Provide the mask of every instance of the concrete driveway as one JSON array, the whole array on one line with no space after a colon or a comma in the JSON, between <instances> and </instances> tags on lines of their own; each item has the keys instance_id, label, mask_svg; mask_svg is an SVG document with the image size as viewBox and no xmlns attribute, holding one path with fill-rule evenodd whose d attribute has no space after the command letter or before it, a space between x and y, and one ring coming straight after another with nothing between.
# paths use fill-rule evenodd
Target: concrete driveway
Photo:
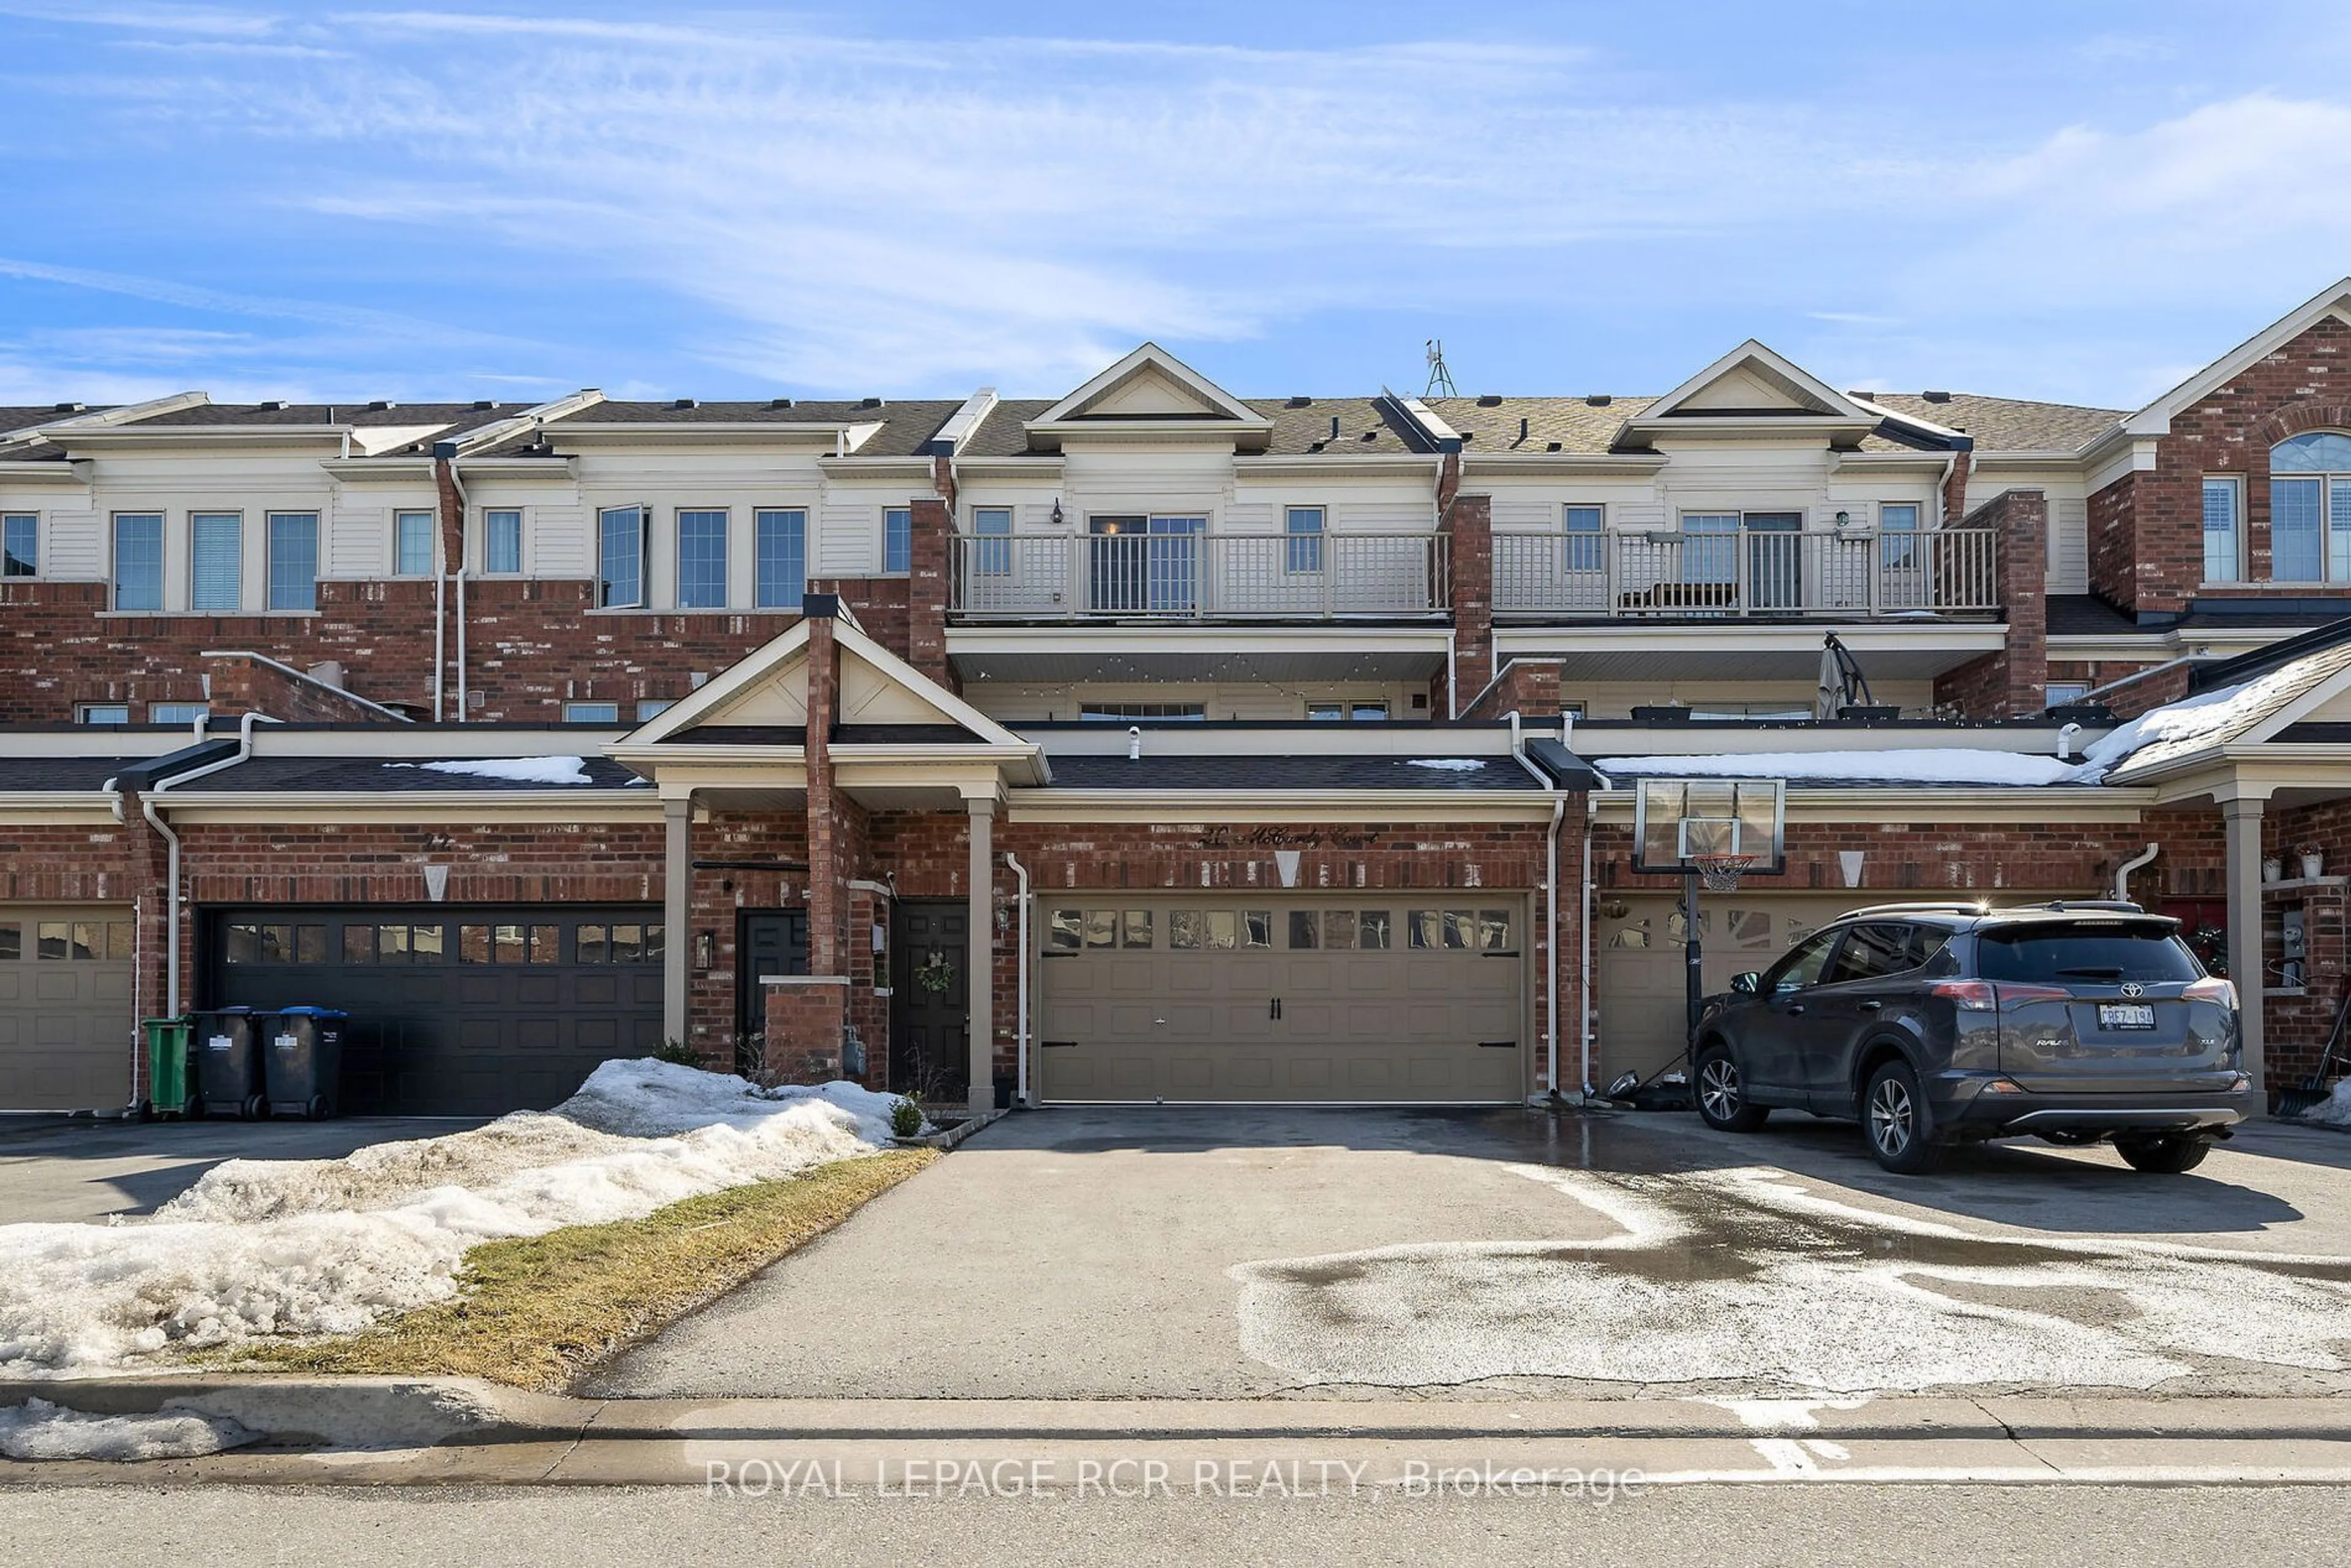
<instances>
[{"instance_id":1,"label":"concrete driveway","mask_svg":"<svg viewBox=\"0 0 2351 1568\"><path fill-rule=\"evenodd\" d=\"M1541 1113L1141 1108L1048 1111L1009 1117L828 1236L592 1377L588 1392L618 1396L1185 1397L1583 1395L1825 1396L1880 1388L2127 1388L2184 1393L2351 1392L2351 1136L2272 1124L2252 1129L2187 1177L2140 1176L2106 1151L2006 1145L1959 1153L1931 1179L1887 1176L1867 1158L1852 1126L1784 1116L1760 1135L1716 1134L1684 1114L1553 1119Z\"/></svg>"},{"instance_id":2,"label":"concrete driveway","mask_svg":"<svg viewBox=\"0 0 2351 1568\"><path fill-rule=\"evenodd\" d=\"M144 1215L183 1191L214 1166L232 1158L286 1159L339 1158L365 1145L444 1134L481 1123L437 1118L355 1118L319 1122L205 1120L193 1123L164 1121L146 1124L42 1119L14 1126L0 1121L0 1223L95 1221L110 1215Z\"/></svg>"}]
</instances>

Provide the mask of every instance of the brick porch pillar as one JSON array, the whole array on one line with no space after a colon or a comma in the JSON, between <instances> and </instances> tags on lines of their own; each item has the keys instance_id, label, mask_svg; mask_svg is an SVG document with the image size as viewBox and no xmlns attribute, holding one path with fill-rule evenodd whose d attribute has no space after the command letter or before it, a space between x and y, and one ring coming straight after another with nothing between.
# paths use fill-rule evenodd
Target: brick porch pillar
<instances>
[{"instance_id":1,"label":"brick porch pillar","mask_svg":"<svg viewBox=\"0 0 2351 1568\"><path fill-rule=\"evenodd\" d=\"M769 988L765 1002L770 1069L801 1080L839 1075L847 1002L847 883L850 875L829 745L838 709L839 653L835 632L838 599L830 593L808 593L801 606L809 625L805 750L810 980Z\"/></svg>"},{"instance_id":2,"label":"brick porch pillar","mask_svg":"<svg viewBox=\"0 0 2351 1568\"><path fill-rule=\"evenodd\" d=\"M910 502L911 538L910 541L908 662L926 677L957 690L946 656L946 633L951 582L951 555L954 540L953 509L945 498L916 497Z\"/></svg>"},{"instance_id":3,"label":"brick porch pillar","mask_svg":"<svg viewBox=\"0 0 2351 1568\"><path fill-rule=\"evenodd\" d=\"M1493 582L1490 496L1458 495L1444 513L1439 531L1448 537L1448 561L1455 646L1452 687L1447 705L1447 717L1459 717L1490 681L1495 672L1492 631Z\"/></svg>"},{"instance_id":4,"label":"brick porch pillar","mask_svg":"<svg viewBox=\"0 0 2351 1568\"><path fill-rule=\"evenodd\" d=\"M968 1107L975 1114L994 1109L994 1076L993 907L992 823L997 803L992 797L967 799L969 826L968 840L967 993L968 998Z\"/></svg>"}]
</instances>

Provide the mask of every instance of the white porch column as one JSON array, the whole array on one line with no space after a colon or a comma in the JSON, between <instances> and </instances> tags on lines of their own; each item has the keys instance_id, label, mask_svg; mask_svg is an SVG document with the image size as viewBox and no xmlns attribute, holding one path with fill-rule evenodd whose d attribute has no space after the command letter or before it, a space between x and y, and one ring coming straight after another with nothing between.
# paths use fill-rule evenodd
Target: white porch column
<instances>
[{"instance_id":1,"label":"white porch column","mask_svg":"<svg viewBox=\"0 0 2351 1568\"><path fill-rule=\"evenodd\" d=\"M692 934L689 928L691 873L690 837L692 806L690 797L664 800L665 842L664 862L664 1039L688 1044L688 1004L692 956Z\"/></svg>"},{"instance_id":2,"label":"white porch column","mask_svg":"<svg viewBox=\"0 0 2351 1568\"><path fill-rule=\"evenodd\" d=\"M2256 1092L2266 1092L2263 1021L2264 991L2262 882L2262 799L2224 800L2220 804L2224 821L2229 967L2240 996L2244 1071L2252 1075Z\"/></svg>"},{"instance_id":3,"label":"white porch column","mask_svg":"<svg viewBox=\"0 0 2351 1568\"><path fill-rule=\"evenodd\" d=\"M993 1082L993 865L992 824L996 803L993 797L967 799L969 826L967 989L968 1008L968 1107L975 1114L994 1109L995 1100Z\"/></svg>"}]
</instances>

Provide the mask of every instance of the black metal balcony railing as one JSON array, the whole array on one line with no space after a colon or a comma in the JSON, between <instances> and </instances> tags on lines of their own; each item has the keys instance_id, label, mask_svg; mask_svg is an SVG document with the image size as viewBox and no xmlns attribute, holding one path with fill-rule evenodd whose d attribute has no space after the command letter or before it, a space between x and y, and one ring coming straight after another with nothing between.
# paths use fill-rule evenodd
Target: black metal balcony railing
<instances>
[{"instance_id":1,"label":"black metal balcony railing","mask_svg":"<svg viewBox=\"0 0 2351 1568\"><path fill-rule=\"evenodd\" d=\"M1215 535L1197 533L957 536L951 543L951 612L962 619L1313 620L1424 617L1442 613L1449 604L1447 539L1433 534Z\"/></svg>"},{"instance_id":2,"label":"black metal balcony railing","mask_svg":"<svg viewBox=\"0 0 2351 1568\"><path fill-rule=\"evenodd\" d=\"M1868 617L1996 611L1999 607L1994 530L1962 528L1913 530L1850 529L1498 534L1494 537L1494 609L1498 613L1611 617L1713 615L1834 614Z\"/></svg>"}]
</instances>

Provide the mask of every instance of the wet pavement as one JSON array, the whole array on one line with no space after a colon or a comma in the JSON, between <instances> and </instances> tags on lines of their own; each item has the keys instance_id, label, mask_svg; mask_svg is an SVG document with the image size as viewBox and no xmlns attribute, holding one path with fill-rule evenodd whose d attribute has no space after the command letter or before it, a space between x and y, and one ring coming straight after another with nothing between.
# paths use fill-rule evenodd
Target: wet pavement
<instances>
[{"instance_id":1,"label":"wet pavement","mask_svg":"<svg viewBox=\"0 0 2351 1568\"><path fill-rule=\"evenodd\" d=\"M1756 1136L1714 1134L1687 1115L1552 1116L1538 1113L1141 1108L1047 1111L1008 1118L823 1239L589 1380L607 1395L967 1397L1619 1396L1670 1392L1743 1398L1934 1388L1981 1393L2052 1388L2259 1394L2351 1392L2351 1136L2264 1124L2185 1176L2143 1176L2108 1152L2014 1145L1959 1152L1932 1178L1892 1177L1869 1160L1852 1126L1784 1116Z\"/></svg>"}]
</instances>

